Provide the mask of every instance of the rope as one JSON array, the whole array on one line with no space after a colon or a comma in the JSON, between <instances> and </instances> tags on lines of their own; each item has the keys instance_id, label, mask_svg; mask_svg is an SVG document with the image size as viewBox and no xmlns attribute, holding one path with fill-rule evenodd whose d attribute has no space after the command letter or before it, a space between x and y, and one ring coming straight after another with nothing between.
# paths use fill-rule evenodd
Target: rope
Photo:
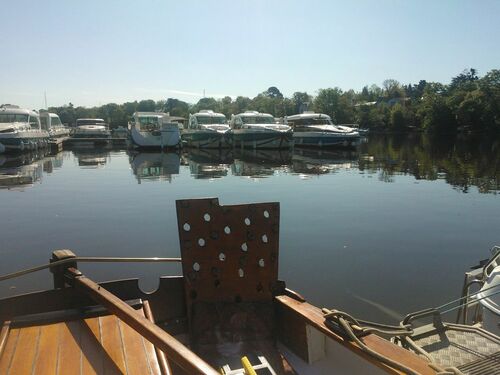
<instances>
[{"instance_id":1,"label":"rope","mask_svg":"<svg viewBox=\"0 0 500 375\"><path fill-rule=\"evenodd\" d=\"M383 363L406 374L413 375L419 375L419 373L410 368L383 355L373 350L358 338L354 331L361 333L368 332L366 327L362 327L359 321L350 315L344 312L323 308L322 310L326 319L336 324L341 327L346 335L359 346L362 351L377 359ZM406 328L398 327L400 331L408 332Z\"/></svg>"},{"instance_id":2,"label":"rope","mask_svg":"<svg viewBox=\"0 0 500 375\"><path fill-rule=\"evenodd\" d=\"M362 341L358 338L357 334L378 333L388 336L409 336L414 333L410 324L406 325L394 326L355 319L355 318L345 312L323 308L322 310L324 314L325 319L330 321L342 328L344 333L359 346L362 351L377 359L383 363L406 374L413 375L418 375L419 373L408 367L371 349ZM464 375L460 370L454 367L442 368L431 361L431 358L423 353L430 363L428 365L440 375ZM362 326L361 324L369 325L373 327Z\"/></svg>"}]
</instances>

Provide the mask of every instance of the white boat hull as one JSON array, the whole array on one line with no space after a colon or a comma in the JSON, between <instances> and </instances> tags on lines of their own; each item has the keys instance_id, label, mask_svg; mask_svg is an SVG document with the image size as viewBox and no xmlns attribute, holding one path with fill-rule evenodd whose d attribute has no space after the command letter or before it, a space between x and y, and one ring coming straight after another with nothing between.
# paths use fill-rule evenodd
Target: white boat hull
<instances>
[{"instance_id":1,"label":"white boat hull","mask_svg":"<svg viewBox=\"0 0 500 375\"><path fill-rule=\"evenodd\" d=\"M267 129L257 129L253 128L251 129L234 129L231 131L232 135L232 143L234 147L241 148L251 148L255 149L258 148L281 149L291 148L293 144L292 139L292 131L278 131Z\"/></svg>"},{"instance_id":2,"label":"white boat hull","mask_svg":"<svg viewBox=\"0 0 500 375\"><path fill-rule=\"evenodd\" d=\"M343 147L352 147L357 145L360 138L359 133L355 132L349 133L342 133L314 131L310 131L306 132L294 132L293 137L294 145L298 147L332 147L336 146Z\"/></svg>"},{"instance_id":3,"label":"white boat hull","mask_svg":"<svg viewBox=\"0 0 500 375\"><path fill-rule=\"evenodd\" d=\"M135 126L132 126L131 131L131 138L135 146L139 148L174 148L180 146L180 133L178 128L174 127L162 128L161 130L151 131L142 131L138 130Z\"/></svg>"},{"instance_id":4,"label":"white boat hull","mask_svg":"<svg viewBox=\"0 0 500 375\"><path fill-rule=\"evenodd\" d=\"M4 133L0 134L0 153L14 152L19 151L29 151L34 150L48 146L49 135L47 131L41 130L30 130L26 131L18 131L10 133Z\"/></svg>"}]
</instances>

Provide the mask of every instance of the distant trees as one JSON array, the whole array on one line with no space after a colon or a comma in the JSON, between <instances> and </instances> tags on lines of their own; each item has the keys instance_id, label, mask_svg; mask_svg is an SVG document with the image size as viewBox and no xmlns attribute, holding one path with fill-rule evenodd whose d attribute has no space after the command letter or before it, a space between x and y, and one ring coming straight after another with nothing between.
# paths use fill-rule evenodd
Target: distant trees
<instances>
[{"instance_id":1,"label":"distant trees","mask_svg":"<svg viewBox=\"0 0 500 375\"><path fill-rule=\"evenodd\" d=\"M500 131L500 70L494 69L481 78L475 69L468 69L453 77L449 85L421 80L415 84L403 84L393 79L384 80L381 87L375 85L365 86L358 92L352 90L344 91L337 87L319 89L315 97L305 92L298 91L287 97L275 86L271 86L253 98L239 96L234 99L228 96L219 99L206 97L193 104L173 98L157 101L150 99L119 104L111 103L92 108L76 107L71 103L65 106L49 108L58 114L64 123L74 124L77 118L86 117L102 117L113 127L126 125L135 111L162 111L186 118L192 113L205 109L209 109L223 113L229 118L233 114L251 110L269 113L276 117L280 117L310 110L330 115L335 123L359 123L361 127L387 131L402 132L412 128L433 133L449 133L459 130Z\"/></svg>"}]
</instances>

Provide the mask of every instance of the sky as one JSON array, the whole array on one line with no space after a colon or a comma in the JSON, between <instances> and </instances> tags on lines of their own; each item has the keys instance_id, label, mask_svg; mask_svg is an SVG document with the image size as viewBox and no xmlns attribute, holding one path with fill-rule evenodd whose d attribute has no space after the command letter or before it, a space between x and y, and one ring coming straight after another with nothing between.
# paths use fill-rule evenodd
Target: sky
<instances>
[{"instance_id":1,"label":"sky","mask_svg":"<svg viewBox=\"0 0 500 375\"><path fill-rule=\"evenodd\" d=\"M77 106L90 106L146 99L160 100L172 97L195 104L201 97L245 96L252 97L272 86L277 86L286 97L297 91L306 91L314 96L320 88L337 87L359 91L364 85L379 84L389 78L405 83L417 83L422 79L447 83L464 69L475 68L481 75L500 67L500 1L421 0L325 1L231 0L132 1L92 0L80 1L0 0L0 103L8 103L36 109L45 107L44 92L49 106L59 106L70 102Z\"/></svg>"}]
</instances>

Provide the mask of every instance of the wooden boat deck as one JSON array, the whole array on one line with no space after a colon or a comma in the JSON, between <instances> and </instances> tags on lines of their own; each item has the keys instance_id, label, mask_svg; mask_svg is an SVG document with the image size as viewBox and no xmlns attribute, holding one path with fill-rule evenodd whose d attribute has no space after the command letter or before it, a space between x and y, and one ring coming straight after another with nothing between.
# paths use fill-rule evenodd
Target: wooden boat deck
<instances>
[{"instance_id":1,"label":"wooden boat deck","mask_svg":"<svg viewBox=\"0 0 500 375\"><path fill-rule=\"evenodd\" d=\"M114 315L107 315L98 317L45 324L36 324L19 327L9 327L9 323L4 324L0 345L3 341L3 349L0 354L0 373L5 375L42 374L161 374L159 363L154 346L137 332ZM142 308L136 311L144 316L144 312Z\"/></svg>"}]
</instances>

